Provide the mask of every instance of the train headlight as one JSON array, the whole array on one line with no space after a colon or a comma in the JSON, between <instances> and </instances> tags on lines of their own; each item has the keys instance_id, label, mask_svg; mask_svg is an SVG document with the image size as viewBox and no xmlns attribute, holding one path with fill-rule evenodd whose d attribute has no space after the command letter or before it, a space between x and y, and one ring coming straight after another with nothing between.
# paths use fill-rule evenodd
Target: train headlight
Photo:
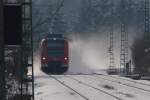
<instances>
[{"instance_id":1,"label":"train headlight","mask_svg":"<svg viewBox=\"0 0 150 100\"><path fill-rule=\"evenodd\" d=\"M53 38L53 40L56 40L56 38Z\"/></svg>"},{"instance_id":2,"label":"train headlight","mask_svg":"<svg viewBox=\"0 0 150 100\"><path fill-rule=\"evenodd\" d=\"M66 57L63 59L67 60L69 58Z\"/></svg>"},{"instance_id":3,"label":"train headlight","mask_svg":"<svg viewBox=\"0 0 150 100\"><path fill-rule=\"evenodd\" d=\"M46 58L44 57L41 59L46 60Z\"/></svg>"}]
</instances>

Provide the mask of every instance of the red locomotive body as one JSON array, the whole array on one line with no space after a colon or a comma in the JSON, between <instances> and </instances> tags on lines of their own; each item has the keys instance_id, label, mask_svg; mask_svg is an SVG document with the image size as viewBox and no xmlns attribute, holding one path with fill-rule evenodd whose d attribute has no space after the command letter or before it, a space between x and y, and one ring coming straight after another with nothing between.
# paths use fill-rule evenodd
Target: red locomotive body
<instances>
[{"instance_id":1,"label":"red locomotive body","mask_svg":"<svg viewBox=\"0 0 150 100\"><path fill-rule=\"evenodd\" d=\"M68 41L63 38L62 34L49 34L42 40L40 48L41 50L41 67L42 71L49 73L63 73L67 71L68 69L69 63L68 42Z\"/></svg>"}]
</instances>

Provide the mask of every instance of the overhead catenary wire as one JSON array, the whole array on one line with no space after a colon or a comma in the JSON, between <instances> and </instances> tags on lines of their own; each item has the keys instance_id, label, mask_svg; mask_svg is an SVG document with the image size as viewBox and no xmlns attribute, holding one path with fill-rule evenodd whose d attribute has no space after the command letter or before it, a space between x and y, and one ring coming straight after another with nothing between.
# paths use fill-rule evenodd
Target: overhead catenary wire
<instances>
[{"instance_id":1,"label":"overhead catenary wire","mask_svg":"<svg viewBox=\"0 0 150 100\"><path fill-rule=\"evenodd\" d=\"M65 0L61 0L63 1L57 3L57 7L53 14L48 18L47 18L40 23L36 23L38 24L34 25L33 30L36 28L41 26L47 22L49 22L51 25L53 18L54 20L55 15L59 12L63 5Z\"/></svg>"}]
</instances>

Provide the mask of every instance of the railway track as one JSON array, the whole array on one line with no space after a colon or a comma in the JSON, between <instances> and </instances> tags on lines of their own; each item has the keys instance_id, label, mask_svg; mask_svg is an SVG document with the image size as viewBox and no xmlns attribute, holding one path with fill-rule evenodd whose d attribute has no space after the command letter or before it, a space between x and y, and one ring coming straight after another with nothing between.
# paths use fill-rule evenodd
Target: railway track
<instances>
[{"instance_id":1,"label":"railway track","mask_svg":"<svg viewBox=\"0 0 150 100\"><path fill-rule=\"evenodd\" d=\"M85 85L99 91L104 93L112 97L117 99L118 100L124 100L116 96L111 94L108 92L101 89L100 89L88 84L81 81L69 76L65 76L80 83L81 84Z\"/></svg>"},{"instance_id":2,"label":"railway track","mask_svg":"<svg viewBox=\"0 0 150 100\"><path fill-rule=\"evenodd\" d=\"M107 95L112 97L113 98L117 100L123 100L123 99L118 97L118 96L113 95L108 92L103 90L90 85L85 83L81 81L71 77L67 75L64 75L64 77L68 78L77 82L79 83L77 84L81 84L87 87L89 87L101 93L103 93ZM60 80L54 76L49 76L54 79L61 84L66 87L73 91L86 100L92 100L88 98L74 89L72 88L73 87L66 84L64 84L66 83Z\"/></svg>"},{"instance_id":3,"label":"railway track","mask_svg":"<svg viewBox=\"0 0 150 100\"><path fill-rule=\"evenodd\" d=\"M108 75L100 74L100 75L113 78L116 79L124 80L138 84L148 86L150 87L150 84L143 83L141 82L137 82L133 80L125 79L118 77ZM98 75L99 75L99 74L98 73Z\"/></svg>"},{"instance_id":4,"label":"railway track","mask_svg":"<svg viewBox=\"0 0 150 100\"><path fill-rule=\"evenodd\" d=\"M117 79L125 80L129 82L132 82L133 84L133 81L130 81L127 79L116 78L112 76L104 75L92 75L89 77L95 77L105 80L116 83L126 86L133 88L135 88L146 92L150 92L150 90L148 89L146 89L139 87L128 84L121 82L122 81L113 80L106 78L107 77L109 77ZM138 83L137 81L137 84L146 85L144 86L150 86L150 85L142 83ZM101 76L106 76L105 78ZM134 83L135 83L135 82L134 81ZM150 88L150 87L149 87L149 88Z\"/></svg>"},{"instance_id":5,"label":"railway track","mask_svg":"<svg viewBox=\"0 0 150 100\"><path fill-rule=\"evenodd\" d=\"M74 89L70 86L66 84L60 80L55 77L51 75L50 77L55 80L62 85L71 90L75 93L77 94L81 97L86 100L91 100L85 96Z\"/></svg>"},{"instance_id":6,"label":"railway track","mask_svg":"<svg viewBox=\"0 0 150 100\"><path fill-rule=\"evenodd\" d=\"M98 98L101 98L103 100L141 100L143 99L146 100L150 97L150 92L144 91L140 89L135 89L132 87L127 85L134 85L133 83L132 80L128 82L132 83L133 84L124 85L123 84L124 82L122 78L113 76L101 75L97 75L93 74L95 75L50 75L40 76L40 78L43 78L48 81L52 82L52 85L56 84L56 88L52 86L53 89L56 89L57 93L58 91L64 93L64 89L66 91L65 94L66 96L61 98L71 98L70 100L75 98L75 100L98 100ZM149 86L148 82L147 84L144 88L147 86ZM52 93L54 92L55 94L55 91L51 91ZM136 86L138 86L139 85L135 85ZM145 84L140 84L143 85ZM149 89L150 89L150 88L146 88ZM125 83L127 83L126 81ZM57 86L58 84L58 88ZM68 94L69 92L69 96Z\"/></svg>"}]
</instances>

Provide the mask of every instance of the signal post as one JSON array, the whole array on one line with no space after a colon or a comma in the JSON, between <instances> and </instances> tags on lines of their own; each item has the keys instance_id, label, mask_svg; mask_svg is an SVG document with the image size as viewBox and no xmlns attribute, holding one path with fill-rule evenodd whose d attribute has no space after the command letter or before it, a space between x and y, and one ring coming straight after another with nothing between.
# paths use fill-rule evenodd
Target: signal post
<instances>
[{"instance_id":1,"label":"signal post","mask_svg":"<svg viewBox=\"0 0 150 100\"><path fill-rule=\"evenodd\" d=\"M10 67L7 64L5 67L4 62L7 62L5 58L6 58L6 53L7 55L9 50L18 54L14 55L18 57L16 58L20 58L19 61L15 62L18 66L16 67L20 67L18 71L19 71L18 77L20 78L20 86L19 91L20 89L20 94L13 95L13 96L15 99L16 100L34 100L34 85L33 66L33 52L32 33L32 0L0 0L0 100L5 100L9 99L7 96L7 90L4 88L7 86L7 82L5 82L5 80L7 77L5 75L5 69ZM12 59L14 57L13 55ZM30 71L30 73L27 72ZM9 72L6 73L9 74Z\"/></svg>"},{"instance_id":2,"label":"signal post","mask_svg":"<svg viewBox=\"0 0 150 100\"><path fill-rule=\"evenodd\" d=\"M4 27L3 22L3 0L0 0L0 100L6 100L6 96L5 85L5 73L4 58L4 34L3 25Z\"/></svg>"}]
</instances>

